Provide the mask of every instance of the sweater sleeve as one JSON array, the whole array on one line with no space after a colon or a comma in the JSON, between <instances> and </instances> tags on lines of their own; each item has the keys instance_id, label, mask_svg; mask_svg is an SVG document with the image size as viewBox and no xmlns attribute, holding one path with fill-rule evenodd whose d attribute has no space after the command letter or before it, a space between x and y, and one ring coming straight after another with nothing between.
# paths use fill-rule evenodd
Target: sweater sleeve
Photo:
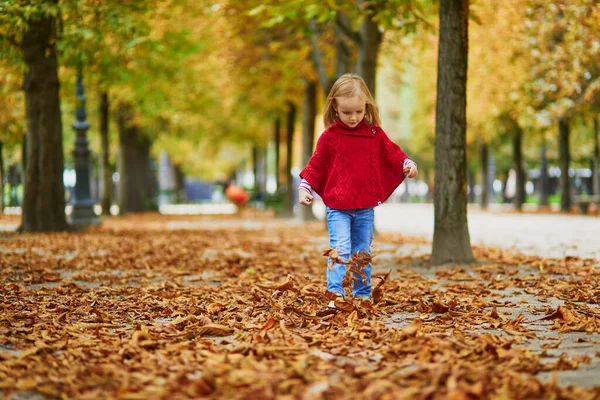
<instances>
[{"instance_id":1,"label":"sweater sleeve","mask_svg":"<svg viewBox=\"0 0 600 400\"><path fill-rule=\"evenodd\" d=\"M326 134L322 134L319 138L314 152L307 165L300 173L300 177L307 182L314 191L321 195L326 183L328 170L328 155L329 147Z\"/></svg>"},{"instance_id":2,"label":"sweater sleeve","mask_svg":"<svg viewBox=\"0 0 600 400\"><path fill-rule=\"evenodd\" d=\"M401 174L404 167L408 162L412 162L408 156L404 153L400 146L395 143L382 131L383 135L382 143L383 147L383 157L396 168L400 170Z\"/></svg>"},{"instance_id":3,"label":"sweater sleeve","mask_svg":"<svg viewBox=\"0 0 600 400\"><path fill-rule=\"evenodd\" d=\"M382 186L383 191L382 196L386 201L396 188L405 180L405 176L403 170L406 162L412 162L397 144L391 141L382 129L381 134L381 146L380 161L381 165L380 169Z\"/></svg>"}]
</instances>

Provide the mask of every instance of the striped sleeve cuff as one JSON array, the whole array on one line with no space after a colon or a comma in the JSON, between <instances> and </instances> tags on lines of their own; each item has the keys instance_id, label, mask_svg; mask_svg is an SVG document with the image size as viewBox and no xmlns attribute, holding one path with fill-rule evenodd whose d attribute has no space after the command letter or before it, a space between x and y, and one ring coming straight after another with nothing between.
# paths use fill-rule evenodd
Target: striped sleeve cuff
<instances>
[{"instance_id":1,"label":"striped sleeve cuff","mask_svg":"<svg viewBox=\"0 0 600 400\"><path fill-rule=\"evenodd\" d=\"M304 179L303 178L298 188L304 190L311 194L312 194L312 188L310 184Z\"/></svg>"},{"instance_id":2,"label":"striped sleeve cuff","mask_svg":"<svg viewBox=\"0 0 600 400\"><path fill-rule=\"evenodd\" d=\"M417 164L413 161L412 160L407 158L404 162L403 167L406 167L407 165L414 164L416 168L417 166Z\"/></svg>"}]
</instances>

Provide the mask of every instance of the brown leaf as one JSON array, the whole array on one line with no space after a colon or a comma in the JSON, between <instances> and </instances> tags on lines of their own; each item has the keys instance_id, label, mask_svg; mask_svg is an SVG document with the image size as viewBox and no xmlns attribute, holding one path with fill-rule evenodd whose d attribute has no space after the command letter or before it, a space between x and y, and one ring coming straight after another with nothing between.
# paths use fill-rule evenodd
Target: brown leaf
<instances>
[{"instance_id":1,"label":"brown leaf","mask_svg":"<svg viewBox=\"0 0 600 400\"><path fill-rule=\"evenodd\" d=\"M208 324L198 328L195 332L200 336L228 336L230 335L235 331L231 328L223 325L217 324Z\"/></svg>"},{"instance_id":2,"label":"brown leaf","mask_svg":"<svg viewBox=\"0 0 600 400\"><path fill-rule=\"evenodd\" d=\"M329 268L332 269L334 263L341 264L350 264L351 260L343 260L339 258L339 254L337 249L333 249L329 248L322 252L322 255L330 258L332 262Z\"/></svg>"},{"instance_id":3,"label":"brown leaf","mask_svg":"<svg viewBox=\"0 0 600 400\"><path fill-rule=\"evenodd\" d=\"M375 287L372 292L372 299L374 304L378 304L381 300L383 297L383 285L385 284L391 273L391 268L384 276L380 277L378 277L380 280Z\"/></svg>"},{"instance_id":4,"label":"brown leaf","mask_svg":"<svg viewBox=\"0 0 600 400\"><path fill-rule=\"evenodd\" d=\"M294 288L294 280L292 275L288 275L285 281L275 284L257 284L258 287L263 289L276 290L282 291L287 290L293 290Z\"/></svg>"},{"instance_id":5,"label":"brown leaf","mask_svg":"<svg viewBox=\"0 0 600 400\"><path fill-rule=\"evenodd\" d=\"M399 333L401 338L413 337L421 330L423 326L423 321L419 318L414 318L410 325L402 329Z\"/></svg>"},{"instance_id":6,"label":"brown leaf","mask_svg":"<svg viewBox=\"0 0 600 400\"><path fill-rule=\"evenodd\" d=\"M576 319L574 314L568 309L562 306L558 306L556 310L552 313L538 320L546 320L559 319L566 322L570 322L575 320Z\"/></svg>"},{"instance_id":7,"label":"brown leaf","mask_svg":"<svg viewBox=\"0 0 600 400\"><path fill-rule=\"evenodd\" d=\"M265 324L260 330L260 333L263 338L267 331L274 328L276 324L276 320L271 317L269 317L269 318Z\"/></svg>"}]
</instances>

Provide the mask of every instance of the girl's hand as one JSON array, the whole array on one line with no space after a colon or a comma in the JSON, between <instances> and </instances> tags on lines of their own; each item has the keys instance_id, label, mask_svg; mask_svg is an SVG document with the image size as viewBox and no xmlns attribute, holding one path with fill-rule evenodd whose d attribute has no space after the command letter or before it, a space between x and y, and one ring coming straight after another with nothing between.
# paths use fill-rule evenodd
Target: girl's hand
<instances>
[{"instance_id":1,"label":"girl's hand","mask_svg":"<svg viewBox=\"0 0 600 400\"><path fill-rule=\"evenodd\" d=\"M406 165L403 170L404 173L407 178L413 178L418 175L418 170L416 164L413 162L411 162Z\"/></svg>"},{"instance_id":2,"label":"girl's hand","mask_svg":"<svg viewBox=\"0 0 600 400\"><path fill-rule=\"evenodd\" d=\"M306 206L310 206L311 205L313 200L313 196L305 190L300 188L299 193L299 203L302 205Z\"/></svg>"}]
</instances>

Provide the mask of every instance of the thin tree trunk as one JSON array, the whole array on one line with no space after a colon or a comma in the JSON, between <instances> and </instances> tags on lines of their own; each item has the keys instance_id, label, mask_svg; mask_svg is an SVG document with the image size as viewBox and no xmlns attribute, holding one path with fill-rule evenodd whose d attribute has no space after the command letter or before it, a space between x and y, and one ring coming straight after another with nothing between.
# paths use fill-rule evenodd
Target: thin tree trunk
<instances>
[{"instance_id":1,"label":"thin tree trunk","mask_svg":"<svg viewBox=\"0 0 600 400\"><path fill-rule=\"evenodd\" d=\"M274 124L274 135L275 165L275 169L274 173L275 175L276 191L278 191L280 187L281 183L280 176L280 157L281 135L281 122L279 117L276 117Z\"/></svg>"},{"instance_id":2,"label":"thin tree trunk","mask_svg":"<svg viewBox=\"0 0 600 400\"><path fill-rule=\"evenodd\" d=\"M593 172L593 195L600 195L600 174L599 163L600 159L599 132L599 117L594 118L594 132L593 130L594 137L594 141Z\"/></svg>"},{"instance_id":3,"label":"thin tree trunk","mask_svg":"<svg viewBox=\"0 0 600 400\"><path fill-rule=\"evenodd\" d=\"M571 208L571 199L570 182L569 171L570 157L569 140L570 130L569 121L563 117L559 121L559 143L560 165L561 174L560 178L561 198L561 212L570 212Z\"/></svg>"},{"instance_id":4,"label":"thin tree trunk","mask_svg":"<svg viewBox=\"0 0 600 400\"><path fill-rule=\"evenodd\" d=\"M30 20L21 42L26 68L23 86L25 93L27 128L26 168L25 175L21 230L25 232L61 231L69 229L65 216L65 203L63 178L64 160L57 57L55 45L56 31L56 20L49 16L44 16Z\"/></svg>"},{"instance_id":5,"label":"thin tree trunk","mask_svg":"<svg viewBox=\"0 0 600 400\"><path fill-rule=\"evenodd\" d=\"M471 203L475 203L476 199L476 197L473 189L476 183L475 176L476 171L473 171L472 168L468 168L467 171L467 180L469 189L468 196L468 202Z\"/></svg>"},{"instance_id":6,"label":"thin tree trunk","mask_svg":"<svg viewBox=\"0 0 600 400\"><path fill-rule=\"evenodd\" d=\"M357 5L361 8L366 7L366 15L359 29L359 39L357 43L358 51L358 57L356 63L355 72L363 78L372 95L375 96L376 82L376 75L377 61L380 47L382 42L383 36L377 24L372 18L374 13L373 5L364 5L368 2L364 0L358 0Z\"/></svg>"},{"instance_id":7,"label":"thin tree trunk","mask_svg":"<svg viewBox=\"0 0 600 400\"><path fill-rule=\"evenodd\" d=\"M254 185L253 189L254 195L255 198L259 196L259 190L260 192L259 183L259 173L260 175L259 168L259 149L258 145L254 144L252 147L252 152L251 156L252 160L252 164L254 180Z\"/></svg>"},{"instance_id":8,"label":"thin tree trunk","mask_svg":"<svg viewBox=\"0 0 600 400\"><path fill-rule=\"evenodd\" d=\"M253 164L253 170L255 178L254 193L255 200L264 201L265 199L266 185L264 169L265 163L265 151L263 147L254 144L252 152Z\"/></svg>"},{"instance_id":9,"label":"thin tree trunk","mask_svg":"<svg viewBox=\"0 0 600 400\"><path fill-rule=\"evenodd\" d=\"M335 41L336 53L335 76L331 77L327 72L327 67L323 59L323 54L319 46L320 35L320 31L315 17L310 22L312 32L311 37L311 55L315 70L321 86L326 96L328 94L336 79L349 71L351 50L348 41L348 34L351 34L353 40L357 38L357 34L350 32L351 28L351 24L346 14L339 10L336 15L336 25L335 29L336 37Z\"/></svg>"},{"instance_id":10,"label":"thin tree trunk","mask_svg":"<svg viewBox=\"0 0 600 400\"><path fill-rule=\"evenodd\" d=\"M296 107L291 101L288 105L287 121L286 150L286 193L284 201L284 214L287 216L293 216L294 196L293 177L291 172L292 166L293 142L294 130L296 114Z\"/></svg>"},{"instance_id":11,"label":"thin tree trunk","mask_svg":"<svg viewBox=\"0 0 600 400\"><path fill-rule=\"evenodd\" d=\"M487 209L489 204L489 193L490 189L489 180L488 173L489 175L489 148L488 144L484 142L480 142L479 148L480 164L480 181L481 187L480 208L483 210Z\"/></svg>"},{"instance_id":12,"label":"thin tree trunk","mask_svg":"<svg viewBox=\"0 0 600 400\"><path fill-rule=\"evenodd\" d=\"M466 90L467 75L469 0L442 0L440 4L440 15L436 123L434 202L434 231L432 251L430 261L433 265L451 262L466 263L474 261L471 247L467 219L466 164Z\"/></svg>"},{"instance_id":13,"label":"thin tree trunk","mask_svg":"<svg viewBox=\"0 0 600 400\"><path fill-rule=\"evenodd\" d=\"M342 75L348 73L350 68L350 62L351 50L347 39L343 32L341 26L350 26L350 22L348 16L339 10L337 14L336 33L336 78L338 78ZM335 79L331 79L329 87L323 87L326 96L331 89Z\"/></svg>"},{"instance_id":14,"label":"thin tree trunk","mask_svg":"<svg viewBox=\"0 0 600 400\"><path fill-rule=\"evenodd\" d=\"M21 148L21 158L22 162L21 163L23 173L23 177L27 168L27 148L28 144L27 135L24 136Z\"/></svg>"},{"instance_id":15,"label":"thin tree trunk","mask_svg":"<svg viewBox=\"0 0 600 400\"><path fill-rule=\"evenodd\" d=\"M187 199L185 188L185 175L180 165L174 166L175 182L175 200L176 204L186 203Z\"/></svg>"},{"instance_id":16,"label":"thin tree trunk","mask_svg":"<svg viewBox=\"0 0 600 400\"><path fill-rule=\"evenodd\" d=\"M120 214L148 211L153 208L155 202L153 196L154 191L153 187L154 183L153 174L150 163L150 140L141 133L140 129L133 121L133 110L131 106L122 104L117 107L116 117L119 134L119 172L120 178L119 182L118 199Z\"/></svg>"},{"instance_id":17,"label":"thin tree trunk","mask_svg":"<svg viewBox=\"0 0 600 400\"><path fill-rule=\"evenodd\" d=\"M303 166L307 165L309 160L313 153L315 130L316 106L316 96L317 86L315 82L307 80L305 90L303 109L303 131L302 162ZM315 220L316 218L313 213L312 206L307 207L301 207L301 216L304 221Z\"/></svg>"},{"instance_id":18,"label":"thin tree trunk","mask_svg":"<svg viewBox=\"0 0 600 400\"><path fill-rule=\"evenodd\" d=\"M259 188L260 200L266 201L267 195L267 179L268 171L267 173L268 157L268 152L266 146L262 146L260 149L259 158L260 161L259 166L260 166L259 173L260 178L259 181Z\"/></svg>"},{"instance_id":19,"label":"thin tree trunk","mask_svg":"<svg viewBox=\"0 0 600 400\"><path fill-rule=\"evenodd\" d=\"M544 208L549 206L549 199L550 185L548 173L547 156L547 150L546 145L544 140L540 150L540 167L539 194L540 198L539 202L539 206Z\"/></svg>"},{"instance_id":20,"label":"thin tree trunk","mask_svg":"<svg viewBox=\"0 0 600 400\"><path fill-rule=\"evenodd\" d=\"M100 93L99 114L99 127L101 142L101 181L102 185L101 190L101 200L102 214L107 216L111 215L110 211L112 195L112 173L109 162L109 103L108 94L105 90Z\"/></svg>"},{"instance_id":21,"label":"thin tree trunk","mask_svg":"<svg viewBox=\"0 0 600 400\"><path fill-rule=\"evenodd\" d=\"M311 56L315 71L321 84L322 88L328 93L333 84L333 79L328 75L326 66L323 60L323 55L319 45L320 33L319 27L316 20L316 16L310 20L311 32Z\"/></svg>"},{"instance_id":22,"label":"thin tree trunk","mask_svg":"<svg viewBox=\"0 0 600 400\"><path fill-rule=\"evenodd\" d=\"M515 210L521 211L522 207L525 202L525 172L523 164L523 153L522 149L523 133L521 127L516 124L513 139L513 160L516 176L516 189L514 201Z\"/></svg>"}]
</instances>

